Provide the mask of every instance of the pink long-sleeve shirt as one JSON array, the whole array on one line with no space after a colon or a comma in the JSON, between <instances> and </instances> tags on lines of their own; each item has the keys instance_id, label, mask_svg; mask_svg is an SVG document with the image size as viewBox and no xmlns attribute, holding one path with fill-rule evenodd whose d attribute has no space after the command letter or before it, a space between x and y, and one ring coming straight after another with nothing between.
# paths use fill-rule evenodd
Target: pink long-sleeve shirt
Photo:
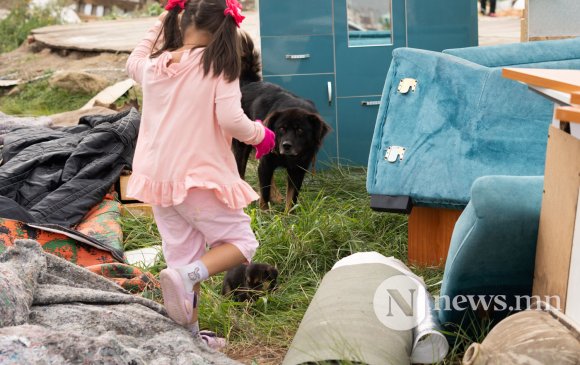
<instances>
[{"instance_id":1,"label":"pink long-sleeve shirt","mask_svg":"<svg viewBox=\"0 0 580 365\"><path fill-rule=\"evenodd\" d=\"M227 82L223 76L204 75L201 62L202 48L184 52L179 63L171 63L171 53L165 52L157 58L150 58L152 47L162 23L158 20L130 55L126 67L128 75L143 86L143 103L141 123L133 163L133 172L128 182L127 195L147 203L166 207L183 203L189 188L212 189L218 198L232 209L241 209L258 198L257 193L239 176L231 147L232 137L253 146L264 139L264 127L259 123L250 121L241 108L241 94L238 80Z\"/></svg>"}]
</instances>

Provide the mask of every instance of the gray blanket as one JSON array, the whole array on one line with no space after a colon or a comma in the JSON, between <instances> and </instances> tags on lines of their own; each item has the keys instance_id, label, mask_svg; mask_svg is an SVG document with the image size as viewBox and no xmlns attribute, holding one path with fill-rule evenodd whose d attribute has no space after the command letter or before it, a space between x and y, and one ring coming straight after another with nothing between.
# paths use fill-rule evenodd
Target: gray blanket
<instances>
[{"instance_id":1,"label":"gray blanket","mask_svg":"<svg viewBox=\"0 0 580 365\"><path fill-rule=\"evenodd\" d=\"M0 145L4 144L4 135L10 131L16 128L27 127L50 127L52 124L52 118L44 116L40 117L17 117L5 114L0 111Z\"/></svg>"},{"instance_id":2,"label":"gray blanket","mask_svg":"<svg viewBox=\"0 0 580 365\"><path fill-rule=\"evenodd\" d=\"M163 307L157 303L138 296L131 295L120 287L104 278L50 254L45 253L37 242L29 240L20 240L0 256L0 364L7 364L192 364L238 364L222 354L209 349L203 342L193 337L184 329L168 318Z\"/></svg>"}]
</instances>

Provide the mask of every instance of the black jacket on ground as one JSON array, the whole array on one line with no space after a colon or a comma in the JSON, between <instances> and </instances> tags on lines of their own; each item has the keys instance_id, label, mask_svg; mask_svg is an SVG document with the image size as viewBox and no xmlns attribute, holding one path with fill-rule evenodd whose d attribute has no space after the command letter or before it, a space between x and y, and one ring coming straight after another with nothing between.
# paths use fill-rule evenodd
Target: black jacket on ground
<instances>
[{"instance_id":1,"label":"black jacket on ground","mask_svg":"<svg viewBox=\"0 0 580 365\"><path fill-rule=\"evenodd\" d=\"M123 168L130 168L135 149L139 128L140 116L137 110L133 109L129 111L107 116L87 116L80 119L78 126L64 128L57 130L46 128L20 128L6 134L2 151L3 164L0 168L0 195L15 201L39 223L53 223L68 227L77 224L90 209L101 201L119 177Z\"/></svg>"}]
</instances>

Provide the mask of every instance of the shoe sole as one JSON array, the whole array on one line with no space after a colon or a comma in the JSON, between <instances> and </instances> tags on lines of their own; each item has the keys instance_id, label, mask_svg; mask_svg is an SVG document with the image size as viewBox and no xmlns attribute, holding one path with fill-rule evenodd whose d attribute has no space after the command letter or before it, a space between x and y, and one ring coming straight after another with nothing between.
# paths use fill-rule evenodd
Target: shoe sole
<instances>
[{"instance_id":1,"label":"shoe sole","mask_svg":"<svg viewBox=\"0 0 580 365\"><path fill-rule=\"evenodd\" d=\"M227 345L227 341L223 338L219 337L214 333L209 331L201 331L200 330L199 335L202 339L211 349L219 351L224 349Z\"/></svg>"},{"instance_id":2,"label":"shoe sole","mask_svg":"<svg viewBox=\"0 0 580 365\"><path fill-rule=\"evenodd\" d=\"M171 271L163 270L160 274L160 280L165 307L170 318L180 325L185 326L189 324L189 317L186 308L186 301L182 294L184 290L180 275L178 273Z\"/></svg>"}]
</instances>

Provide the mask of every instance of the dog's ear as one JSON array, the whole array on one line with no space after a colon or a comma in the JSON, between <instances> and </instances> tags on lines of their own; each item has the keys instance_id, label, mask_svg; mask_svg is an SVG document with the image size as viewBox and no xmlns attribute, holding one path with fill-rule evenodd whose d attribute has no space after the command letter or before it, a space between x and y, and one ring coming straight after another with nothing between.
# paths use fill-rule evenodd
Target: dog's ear
<instances>
[{"instance_id":1,"label":"dog's ear","mask_svg":"<svg viewBox=\"0 0 580 365\"><path fill-rule=\"evenodd\" d=\"M316 138L317 148L321 148L324 137L332 130L330 126L317 114L310 114L309 119L313 126L316 134Z\"/></svg>"},{"instance_id":2,"label":"dog's ear","mask_svg":"<svg viewBox=\"0 0 580 365\"><path fill-rule=\"evenodd\" d=\"M275 279L277 278L279 274L277 269L273 266L269 266L267 269L268 274L270 278Z\"/></svg>"},{"instance_id":3,"label":"dog's ear","mask_svg":"<svg viewBox=\"0 0 580 365\"><path fill-rule=\"evenodd\" d=\"M267 116L265 120L263 122L265 126L274 131L275 131L277 123L283 113L280 111L275 111Z\"/></svg>"}]
</instances>

